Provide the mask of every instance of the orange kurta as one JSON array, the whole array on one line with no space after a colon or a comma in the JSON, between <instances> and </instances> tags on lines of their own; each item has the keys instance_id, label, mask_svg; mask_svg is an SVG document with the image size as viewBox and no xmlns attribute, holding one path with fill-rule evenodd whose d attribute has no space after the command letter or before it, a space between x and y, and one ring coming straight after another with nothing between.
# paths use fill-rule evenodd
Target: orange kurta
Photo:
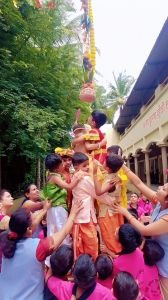
<instances>
[{"instance_id":1,"label":"orange kurta","mask_svg":"<svg viewBox=\"0 0 168 300\"><path fill-rule=\"evenodd\" d=\"M120 226L120 225L124 223L124 219L122 215L120 214L114 214L113 211L112 207L103 204L98 201L98 211L99 209L98 218L98 224L100 229L102 242L103 242L106 247L111 251L115 253L119 253L121 250L121 246L119 242L117 241L116 236L116 231ZM106 180L112 179L114 176L118 176L119 175L113 173L109 174L104 174L100 172L100 170L99 169L98 176L100 181L100 185L102 182L102 186ZM112 197L118 201L122 200L121 199L121 186L120 186L113 192L109 194Z\"/></svg>"}]
</instances>

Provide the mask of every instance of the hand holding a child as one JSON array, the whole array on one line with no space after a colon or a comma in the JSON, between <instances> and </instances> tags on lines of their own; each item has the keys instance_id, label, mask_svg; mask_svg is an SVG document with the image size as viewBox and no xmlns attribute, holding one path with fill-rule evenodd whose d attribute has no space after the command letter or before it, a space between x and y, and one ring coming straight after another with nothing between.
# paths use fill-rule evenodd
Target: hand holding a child
<instances>
[{"instance_id":1,"label":"hand holding a child","mask_svg":"<svg viewBox=\"0 0 168 300\"><path fill-rule=\"evenodd\" d=\"M109 183L113 186L120 183L121 181L119 177L114 177L114 178L109 180Z\"/></svg>"},{"instance_id":2,"label":"hand holding a child","mask_svg":"<svg viewBox=\"0 0 168 300\"><path fill-rule=\"evenodd\" d=\"M93 175L97 175L98 167L98 161L96 160L94 160L93 165Z\"/></svg>"},{"instance_id":3,"label":"hand holding a child","mask_svg":"<svg viewBox=\"0 0 168 300\"><path fill-rule=\"evenodd\" d=\"M152 219L151 220L151 216L147 216L143 215L140 217L140 222L144 224L145 223L151 223Z\"/></svg>"},{"instance_id":4,"label":"hand holding a child","mask_svg":"<svg viewBox=\"0 0 168 300\"><path fill-rule=\"evenodd\" d=\"M115 201L113 205L114 213L118 213L121 214L127 218L127 217L129 213L127 209L120 206L120 204L116 202Z\"/></svg>"},{"instance_id":5,"label":"hand holding a child","mask_svg":"<svg viewBox=\"0 0 168 300\"><path fill-rule=\"evenodd\" d=\"M73 180L77 181L77 182L81 180L83 176L83 172L79 170L79 171L76 172L73 176Z\"/></svg>"},{"instance_id":6,"label":"hand holding a child","mask_svg":"<svg viewBox=\"0 0 168 300\"><path fill-rule=\"evenodd\" d=\"M104 192L109 192L110 193L115 191L115 187L117 183L118 184L120 181L120 179L118 178L115 178L107 180L106 184L104 184Z\"/></svg>"}]
</instances>

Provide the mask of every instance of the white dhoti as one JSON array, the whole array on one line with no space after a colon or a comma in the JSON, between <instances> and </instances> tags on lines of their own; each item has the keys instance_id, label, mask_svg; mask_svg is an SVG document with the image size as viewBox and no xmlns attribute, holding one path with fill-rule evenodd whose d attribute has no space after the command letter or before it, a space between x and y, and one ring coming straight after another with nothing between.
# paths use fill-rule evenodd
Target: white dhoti
<instances>
[{"instance_id":1,"label":"white dhoti","mask_svg":"<svg viewBox=\"0 0 168 300\"><path fill-rule=\"evenodd\" d=\"M48 209L47 214L47 236L51 236L55 233L61 230L68 218L68 213L64 207L59 206L57 207L52 207ZM65 244L69 246L72 246L72 238L68 234L67 236L62 243L63 244ZM45 262L47 266L50 266L50 257L51 256L47 257Z\"/></svg>"}]
</instances>

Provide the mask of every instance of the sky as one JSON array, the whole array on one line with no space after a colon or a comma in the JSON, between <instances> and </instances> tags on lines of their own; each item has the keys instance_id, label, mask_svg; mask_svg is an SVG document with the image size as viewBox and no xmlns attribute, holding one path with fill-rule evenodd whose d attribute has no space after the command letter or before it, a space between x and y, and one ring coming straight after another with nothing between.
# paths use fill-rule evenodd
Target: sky
<instances>
[{"instance_id":1,"label":"sky","mask_svg":"<svg viewBox=\"0 0 168 300\"><path fill-rule=\"evenodd\" d=\"M97 53L96 64L96 69L102 75L100 76L95 75L99 83L107 87L112 80L112 74L113 70L117 74L125 70L128 75L132 75L136 80L140 72L157 38L168 15L168 0L92 0L96 45L100 51L100 57ZM80 0L73 0L76 2L80 2Z\"/></svg>"}]
</instances>

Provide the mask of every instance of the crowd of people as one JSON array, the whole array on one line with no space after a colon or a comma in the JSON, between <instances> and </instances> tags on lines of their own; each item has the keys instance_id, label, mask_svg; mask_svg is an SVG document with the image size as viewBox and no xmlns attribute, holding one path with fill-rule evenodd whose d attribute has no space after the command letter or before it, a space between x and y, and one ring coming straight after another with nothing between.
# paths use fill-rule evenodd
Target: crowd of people
<instances>
[{"instance_id":1,"label":"crowd of people","mask_svg":"<svg viewBox=\"0 0 168 300\"><path fill-rule=\"evenodd\" d=\"M159 187L156 192L142 182L126 165L122 157L122 149L116 144L106 149L106 139L99 128L107 121L104 113L97 111L93 111L86 125L80 125L76 123L73 127L73 137L70 149L55 148L55 152L47 155L45 160L46 168L46 183L40 192L34 183L25 187L24 198L20 208L10 215L8 213L14 201L9 191L4 189L0 191L0 300L51 300L55 299L64 300L83 300L87 299L116 300L168 300L168 184ZM127 192L127 183L129 179L139 192L139 194Z\"/></svg>"}]
</instances>

